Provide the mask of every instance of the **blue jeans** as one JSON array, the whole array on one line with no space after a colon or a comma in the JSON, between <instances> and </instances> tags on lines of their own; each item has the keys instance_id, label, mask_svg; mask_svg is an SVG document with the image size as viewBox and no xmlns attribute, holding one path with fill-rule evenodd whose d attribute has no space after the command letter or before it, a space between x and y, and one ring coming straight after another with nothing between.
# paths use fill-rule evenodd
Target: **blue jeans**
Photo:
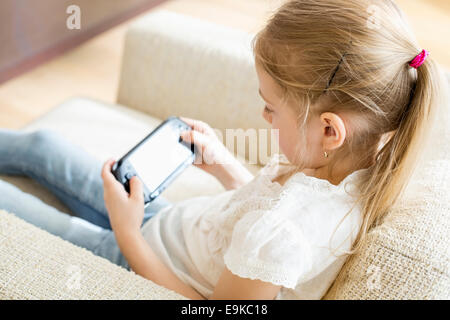
<instances>
[{"instance_id":1,"label":"blue jeans","mask_svg":"<svg viewBox=\"0 0 450 320\"><path fill-rule=\"evenodd\" d=\"M75 216L71 216L56 209L46 204L39 199L23 192L15 186L0 180L0 208L12 213L30 223L53 234L91 251L95 254L103 257L129 270L130 268L125 258L121 253L110 225L108 216L103 197L103 182L101 178L101 169L103 164L81 148L70 143L54 131L46 129L34 131L29 133L4 129L0 129L0 174L28 176L49 190L63 203L68 207ZM144 223L166 206L172 204L160 195L145 208Z\"/></svg>"}]
</instances>

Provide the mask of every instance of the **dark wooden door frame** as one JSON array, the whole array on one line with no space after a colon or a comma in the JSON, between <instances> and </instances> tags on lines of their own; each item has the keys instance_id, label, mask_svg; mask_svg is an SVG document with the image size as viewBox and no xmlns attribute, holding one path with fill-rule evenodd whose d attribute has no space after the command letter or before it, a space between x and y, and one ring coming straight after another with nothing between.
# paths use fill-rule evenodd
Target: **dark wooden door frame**
<instances>
[{"instance_id":1,"label":"dark wooden door frame","mask_svg":"<svg viewBox=\"0 0 450 320\"><path fill-rule=\"evenodd\" d=\"M169 0L147 0L144 4L112 17L87 29L65 38L53 45L40 52L38 52L29 57L25 58L14 64L0 71L0 84L1 84L19 75L24 73L41 64L72 49L97 35L114 27L146 11L151 9L160 4Z\"/></svg>"}]
</instances>

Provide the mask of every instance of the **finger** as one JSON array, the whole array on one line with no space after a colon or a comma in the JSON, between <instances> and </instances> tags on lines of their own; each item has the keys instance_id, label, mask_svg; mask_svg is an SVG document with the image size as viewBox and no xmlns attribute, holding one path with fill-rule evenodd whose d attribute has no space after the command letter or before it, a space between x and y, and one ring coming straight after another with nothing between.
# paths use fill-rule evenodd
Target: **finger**
<instances>
[{"instance_id":1,"label":"finger","mask_svg":"<svg viewBox=\"0 0 450 320\"><path fill-rule=\"evenodd\" d=\"M111 173L112 167L115 161L113 160L115 159L110 158L104 163L101 172L101 176L103 180L107 180L110 179L109 174Z\"/></svg>"},{"instance_id":2,"label":"finger","mask_svg":"<svg viewBox=\"0 0 450 320\"><path fill-rule=\"evenodd\" d=\"M191 126L191 128L195 130L203 133L209 135L214 132L210 126L206 123L203 121L189 118L181 117L179 118L184 121L189 125Z\"/></svg>"},{"instance_id":3,"label":"finger","mask_svg":"<svg viewBox=\"0 0 450 320\"><path fill-rule=\"evenodd\" d=\"M122 187L122 185L118 182L114 176L111 171L111 169L116 160L113 159L108 159L104 164L102 168L101 175L102 178L104 183L104 188L113 188L118 189Z\"/></svg>"},{"instance_id":4,"label":"finger","mask_svg":"<svg viewBox=\"0 0 450 320\"><path fill-rule=\"evenodd\" d=\"M209 140L209 137L200 132L192 130L188 131L183 131L180 135L183 140L183 141L194 144L203 151L208 144Z\"/></svg>"},{"instance_id":5,"label":"finger","mask_svg":"<svg viewBox=\"0 0 450 320\"><path fill-rule=\"evenodd\" d=\"M191 130L192 131L185 131L182 136L183 141L185 141L188 143L194 144L196 147L194 164L198 165L203 164L204 157L205 153L208 148L207 146L211 144L211 138L207 136L200 132Z\"/></svg>"},{"instance_id":6,"label":"finger","mask_svg":"<svg viewBox=\"0 0 450 320\"><path fill-rule=\"evenodd\" d=\"M186 142L192 143L192 139L191 132L193 130L185 130L187 131L182 131L180 134L181 139Z\"/></svg>"},{"instance_id":7,"label":"finger","mask_svg":"<svg viewBox=\"0 0 450 320\"><path fill-rule=\"evenodd\" d=\"M182 116L178 117L183 121L187 123L190 127L191 125L191 128L194 128L194 124L195 120L190 118L184 117L180 117Z\"/></svg>"},{"instance_id":8,"label":"finger","mask_svg":"<svg viewBox=\"0 0 450 320\"><path fill-rule=\"evenodd\" d=\"M130 181L130 198L131 198L139 202L143 202L144 200L143 189L143 185L141 181L137 176L133 176L131 180Z\"/></svg>"}]
</instances>

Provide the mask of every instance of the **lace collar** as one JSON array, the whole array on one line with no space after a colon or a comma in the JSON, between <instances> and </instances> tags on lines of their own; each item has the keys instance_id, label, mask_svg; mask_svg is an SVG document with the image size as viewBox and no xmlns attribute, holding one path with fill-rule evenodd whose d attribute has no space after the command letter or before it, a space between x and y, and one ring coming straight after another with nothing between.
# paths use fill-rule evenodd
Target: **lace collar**
<instances>
[{"instance_id":1,"label":"lace collar","mask_svg":"<svg viewBox=\"0 0 450 320\"><path fill-rule=\"evenodd\" d=\"M260 170L257 175L259 176L266 185L272 189L280 190L285 190L300 183L305 186L308 186L315 190L336 191L346 190L346 186L350 185L353 186L356 181L368 170L367 168L354 171L343 179L338 185L334 185L327 180L309 176L302 172L296 172L282 185L277 182L273 182L273 180L283 174L287 173L295 168L290 163L284 154L275 154L270 160L267 165Z\"/></svg>"}]
</instances>

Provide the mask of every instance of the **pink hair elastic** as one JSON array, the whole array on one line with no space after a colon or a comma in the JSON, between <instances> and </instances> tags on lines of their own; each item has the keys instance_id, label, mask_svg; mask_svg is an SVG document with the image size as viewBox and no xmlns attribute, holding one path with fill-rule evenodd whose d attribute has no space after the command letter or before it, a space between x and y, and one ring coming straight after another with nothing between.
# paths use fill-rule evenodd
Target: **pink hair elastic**
<instances>
[{"instance_id":1,"label":"pink hair elastic","mask_svg":"<svg viewBox=\"0 0 450 320\"><path fill-rule=\"evenodd\" d=\"M422 65L426 59L429 54L430 53L426 50L422 50L422 52L417 55L408 65L416 69Z\"/></svg>"}]
</instances>

